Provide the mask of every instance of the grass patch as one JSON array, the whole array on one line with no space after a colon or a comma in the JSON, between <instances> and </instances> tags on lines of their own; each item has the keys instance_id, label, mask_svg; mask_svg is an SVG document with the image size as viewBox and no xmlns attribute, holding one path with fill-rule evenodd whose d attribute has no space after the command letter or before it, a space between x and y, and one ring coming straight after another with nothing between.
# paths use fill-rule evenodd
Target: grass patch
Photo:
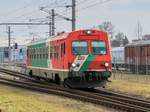
<instances>
[{"instance_id":1,"label":"grass patch","mask_svg":"<svg viewBox=\"0 0 150 112\"><path fill-rule=\"evenodd\" d=\"M30 92L26 90L22 89L17 89L12 87L4 86L0 85L0 112L112 112L112 110L108 110L107 108L94 105L89 103L85 103L78 101L69 99L62 97L55 96L53 95L43 94L35 92Z\"/></svg>"},{"instance_id":2,"label":"grass patch","mask_svg":"<svg viewBox=\"0 0 150 112\"><path fill-rule=\"evenodd\" d=\"M112 78L112 82L108 83L107 84L107 89L119 92L129 93L127 94L142 96L148 98L150 98L150 84L145 84L133 82L131 82L124 80L113 80Z\"/></svg>"}]
</instances>

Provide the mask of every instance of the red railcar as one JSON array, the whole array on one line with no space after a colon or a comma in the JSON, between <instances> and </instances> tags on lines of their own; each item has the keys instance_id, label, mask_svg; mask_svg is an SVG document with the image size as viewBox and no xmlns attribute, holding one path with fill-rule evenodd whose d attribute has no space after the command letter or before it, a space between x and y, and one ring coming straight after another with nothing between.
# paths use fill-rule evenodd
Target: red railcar
<instances>
[{"instance_id":1,"label":"red railcar","mask_svg":"<svg viewBox=\"0 0 150 112\"><path fill-rule=\"evenodd\" d=\"M44 77L52 79L59 83L62 82L66 85L67 85L74 88L92 88L98 86L103 86L104 84L111 75L112 62L111 60L110 49L109 38L107 34L107 33L95 30L79 30L81 31L70 32L72 33L63 34L59 35L52 38L48 38L45 42L46 43L45 45L43 41L41 42L35 42L29 45L28 46L28 51L30 51L28 55L29 56L30 56L28 60L28 69L30 73L30 75L35 75L39 77ZM36 53L36 50L39 51L38 48L40 49L42 45L46 48L46 56L45 54L46 59L45 64L39 65L44 62L44 60L40 62L42 55L44 56L42 50L41 53ZM31 58L33 57L40 58L39 60L37 59L39 62L32 62L35 60Z\"/></svg>"}]
</instances>

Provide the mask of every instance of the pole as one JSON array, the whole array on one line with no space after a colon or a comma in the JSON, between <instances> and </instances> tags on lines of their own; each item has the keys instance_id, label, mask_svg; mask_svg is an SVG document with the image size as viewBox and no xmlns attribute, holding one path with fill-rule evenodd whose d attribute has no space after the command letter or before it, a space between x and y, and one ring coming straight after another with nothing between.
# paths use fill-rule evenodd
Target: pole
<instances>
[{"instance_id":1,"label":"pole","mask_svg":"<svg viewBox=\"0 0 150 112\"><path fill-rule=\"evenodd\" d=\"M52 25L51 20L50 18L49 25L49 37L52 36Z\"/></svg>"},{"instance_id":2,"label":"pole","mask_svg":"<svg viewBox=\"0 0 150 112\"><path fill-rule=\"evenodd\" d=\"M10 57L11 53L11 44L10 46L11 42L11 35L10 26L8 26L8 43L9 51L8 49L9 57L9 64L11 61L11 55Z\"/></svg>"},{"instance_id":3,"label":"pole","mask_svg":"<svg viewBox=\"0 0 150 112\"><path fill-rule=\"evenodd\" d=\"M76 29L76 0L72 0L72 31L75 31Z\"/></svg>"},{"instance_id":4,"label":"pole","mask_svg":"<svg viewBox=\"0 0 150 112\"><path fill-rule=\"evenodd\" d=\"M56 35L55 34L55 13L54 9L50 10L52 11L52 36Z\"/></svg>"}]
</instances>

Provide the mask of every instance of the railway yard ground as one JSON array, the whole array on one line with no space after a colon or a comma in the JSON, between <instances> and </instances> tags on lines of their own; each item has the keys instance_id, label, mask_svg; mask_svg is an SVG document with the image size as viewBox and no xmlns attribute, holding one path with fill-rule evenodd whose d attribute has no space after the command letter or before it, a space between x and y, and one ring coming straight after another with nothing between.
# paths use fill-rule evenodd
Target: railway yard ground
<instances>
[{"instance_id":1,"label":"railway yard ground","mask_svg":"<svg viewBox=\"0 0 150 112\"><path fill-rule=\"evenodd\" d=\"M68 98L53 95L45 94L38 92L33 92L26 90L18 88L6 86L0 84L0 112L116 112L115 110L109 109L105 107L99 106L92 104L88 103L84 103L80 101L70 99L66 99Z\"/></svg>"},{"instance_id":2,"label":"railway yard ground","mask_svg":"<svg viewBox=\"0 0 150 112\"><path fill-rule=\"evenodd\" d=\"M123 93L134 96L139 97L145 98L150 100L150 76L144 75L131 75L127 74L113 73L113 74L110 80L112 81L110 82L108 82L107 85L106 89L111 90L109 91L114 91Z\"/></svg>"},{"instance_id":3,"label":"railway yard ground","mask_svg":"<svg viewBox=\"0 0 150 112\"><path fill-rule=\"evenodd\" d=\"M112 74L110 81L111 79L111 82L108 82L107 85L106 89L111 90L109 91L114 91L123 93L134 96L138 97L147 98L145 99L150 99L150 75L146 75L134 74L135 75L122 72L113 72L113 76ZM5 66L5 68L12 70L16 70L20 72L20 71L23 72L24 70L25 69L20 69L20 67L13 67Z\"/></svg>"},{"instance_id":4,"label":"railway yard ground","mask_svg":"<svg viewBox=\"0 0 150 112\"><path fill-rule=\"evenodd\" d=\"M12 87L0 84L0 112L48 112L117 112L117 110L111 109L107 107L91 104L93 103L87 103L80 101L71 99L64 97L48 94L29 90L20 88ZM127 74L113 73L112 78L111 76L110 82L107 83L106 90L108 90L119 93L140 98L144 98L145 99L150 100L150 80L149 82L150 77L149 76L139 75L134 76L130 74L131 75ZM13 70L22 71L18 69L20 68L15 69L12 67L9 69ZM10 67L6 67L4 68L8 68Z\"/></svg>"}]
</instances>

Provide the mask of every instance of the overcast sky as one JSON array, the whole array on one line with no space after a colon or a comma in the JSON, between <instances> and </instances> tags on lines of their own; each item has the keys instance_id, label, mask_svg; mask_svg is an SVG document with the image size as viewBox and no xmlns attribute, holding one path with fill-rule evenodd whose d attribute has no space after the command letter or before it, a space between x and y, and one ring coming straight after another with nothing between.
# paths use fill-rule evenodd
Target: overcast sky
<instances>
[{"instance_id":1,"label":"overcast sky","mask_svg":"<svg viewBox=\"0 0 150 112\"><path fill-rule=\"evenodd\" d=\"M86 29L91 28L100 24L104 21L111 21L112 23L115 27L115 31L118 32L118 31L122 32L126 34L130 40L136 38L135 35L135 31L137 22L140 21L143 30L143 34L150 34L150 27L149 29L150 23L150 0L110 0L106 3L102 3L102 1L107 1L105 0L77 0L77 29ZM71 0L0 0L0 22L28 22L30 18L31 19L39 18L43 18L48 15L47 14L39 10L39 7L44 6L45 6L50 10L51 8L55 8L57 12L65 16L70 17L71 17L71 10L69 9L64 8L63 6L70 4L71 4ZM12 26L12 37L17 39L21 39L25 37L31 38L31 33L33 34L34 32L34 36L38 36L44 38L48 35L45 33L49 31L47 26ZM56 21L56 30L57 32L62 31L70 31L71 29L71 23L67 21L57 18ZM0 39L2 39L2 37L7 37L6 30L6 26L0 26ZM4 39L2 40L6 40L8 39Z\"/></svg>"}]
</instances>

